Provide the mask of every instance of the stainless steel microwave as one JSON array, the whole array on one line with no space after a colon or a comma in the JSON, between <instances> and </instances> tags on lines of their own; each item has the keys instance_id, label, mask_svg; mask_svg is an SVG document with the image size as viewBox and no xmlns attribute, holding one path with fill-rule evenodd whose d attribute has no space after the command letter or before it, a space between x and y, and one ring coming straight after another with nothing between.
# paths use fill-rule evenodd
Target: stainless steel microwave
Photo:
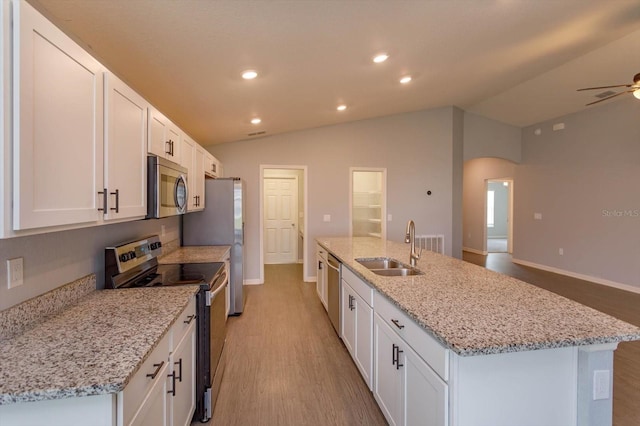
<instances>
[{"instance_id":1,"label":"stainless steel microwave","mask_svg":"<svg viewBox=\"0 0 640 426\"><path fill-rule=\"evenodd\" d=\"M187 169L177 164L159 157L153 156L148 156L148 166L147 170L148 180L147 208L148 208L147 218L160 218L183 214L187 211L188 190L187 185Z\"/></svg>"}]
</instances>

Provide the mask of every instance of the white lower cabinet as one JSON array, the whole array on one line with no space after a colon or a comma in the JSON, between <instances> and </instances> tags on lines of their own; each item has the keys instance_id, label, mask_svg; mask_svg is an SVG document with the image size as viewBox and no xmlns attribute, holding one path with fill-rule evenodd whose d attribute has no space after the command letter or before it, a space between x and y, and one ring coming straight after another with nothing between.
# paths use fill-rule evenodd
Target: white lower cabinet
<instances>
[{"instance_id":1,"label":"white lower cabinet","mask_svg":"<svg viewBox=\"0 0 640 426\"><path fill-rule=\"evenodd\" d=\"M369 388L373 389L373 310L371 306L372 300L372 289L355 275L347 268L343 266L342 271L342 308L341 312L342 324L342 339Z\"/></svg>"},{"instance_id":2,"label":"white lower cabinet","mask_svg":"<svg viewBox=\"0 0 640 426\"><path fill-rule=\"evenodd\" d=\"M32 425L65 426L189 426L195 410L195 352L196 344L195 295L171 328L159 342L127 384L123 391L117 393L0 405L0 426Z\"/></svg>"},{"instance_id":3,"label":"white lower cabinet","mask_svg":"<svg viewBox=\"0 0 640 426\"><path fill-rule=\"evenodd\" d=\"M327 309L328 291L327 280L328 278L327 251L319 245L317 245L317 269L316 290L319 297L326 311Z\"/></svg>"}]
</instances>

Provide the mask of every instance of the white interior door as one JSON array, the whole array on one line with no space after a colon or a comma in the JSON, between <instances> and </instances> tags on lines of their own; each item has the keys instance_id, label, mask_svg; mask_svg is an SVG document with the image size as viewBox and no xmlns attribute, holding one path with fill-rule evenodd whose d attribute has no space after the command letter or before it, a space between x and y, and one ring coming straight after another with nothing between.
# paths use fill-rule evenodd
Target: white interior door
<instances>
[{"instance_id":1,"label":"white interior door","mask_svg":"<svg viewBox=\"0 0 640 426\"><path fill-rule=\"evenodd\" d=\"M298 182L297 177L287 177L283 178L264 178L264 251L265 264L292 263L297 262L298 210Z\"/></svg>"}]
</instances>

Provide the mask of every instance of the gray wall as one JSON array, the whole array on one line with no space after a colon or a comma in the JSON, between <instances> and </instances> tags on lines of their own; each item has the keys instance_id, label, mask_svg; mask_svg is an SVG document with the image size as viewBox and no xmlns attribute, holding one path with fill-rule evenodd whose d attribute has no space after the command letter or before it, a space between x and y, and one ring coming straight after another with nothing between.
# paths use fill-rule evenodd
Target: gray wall
<instances>
[{"instance_id":1,"label":"gray wall","mask_svg":"<svg viewBox=\"0 0 640 426\"><path fill-rule=\"evenodd\" d=\"M444 233L447 242L446 253L452 254L452 236L454 232L460 233L461 223L455 223L455 217L461 217L461 212L454 212L454 191L461 195L461 189L454 188L454 163L459 164L455 172L461 187L462 160L454 160L453 155L462 156L461 112L453 107L442 108L371 119L262 138L216 145L206 147L224 163L226 176L239 176L246 180L246 278L252 281L260 277L259 250L259 207L260 165L308 165L308 228L305 232L307 251L307 265L310 270L305 271L305 277L315 277L315 238L321 236L346 236L349 232L349 167L387 167L387 213L394 217L387 225L387 239L403 242L406 223L410 219L415 220L417 233ZM323 214L331 214L331 222L323 222ZM433 195L427 196L426 191L431 190Z\"/></svg>"},{"instance_id":2,"label":"gray wall","mask_svg":"<svg viewBox=\"0 0 640 426\"><path fill-rule=\"evenodd\" d=\"M464 150L463 157L465 162L474 158L489 157L502 158L517 163L521 162L521 128L513 126L467 112L464 112Z\"/></svg>"},{"instance_id":3,"label":"gray wall","mask_svg":"<svg viewBox=\"0 0 640 426\"><path fill-rule=\"evenodd\" d=\"M465 162L464 167L463 200L463 245L465 249L482 252L486 250L486 242L485 233L486 229L485 214L486 202L485 181L491 179L513 178L515 176L516 164L506 160L495 158L478 158ZM514 203L518 202L520 194L518 186L514 181ZM518 236L514 234L513 239L515 245Z\"/></svg>"},{"instance_id":4,"label":"gray wall","mask_svg":"<svg viewBox=\"0 0 640 426\"><path fill-rule=\"evenodd\" d=\"M633 286L640 287L640 192L637 187L640 179L640 102L631 96L625 98L523 129L522 163L516 170L514 217L514 258ZM561 122L566 125L564 130L552 132L552 124ZM542 220L534 220L533 213L542 213ZM535 129L542 129L540 137L534 134ZM559 247L565 249L562 257L558 252Z\"/></svg>"},{"instance_id":5,"label":"gray wall","mask_svg":"<svg viewBox=\"0 0 640 426\"><path fill-rule=\"evenodd\" d=\"M0 240L0 311L7 308L89 274L96 273L98 288L104 285L104 248L109 245L152 234L161 234L161 226L165 224L165 235L160 237L163 242L171 241L179 238L179 221L177 217L158 220L138 221L106 225L67 231ZM7 290L6 259L24 257L24 285Z\"/></svg>"},{"instance_id":6,"label":"gray wall","mask_svg":"<svg viewBox=\"0 0 640 426\"><path fill-rule=\"evenodd\" d=\"M508 196L509 188L503 185L502 182L489 182L488 186L488 190L494 190L494 226L491 228L487 228L487 238L506 238L508 231Z\"/></svg>"}]
</instances>

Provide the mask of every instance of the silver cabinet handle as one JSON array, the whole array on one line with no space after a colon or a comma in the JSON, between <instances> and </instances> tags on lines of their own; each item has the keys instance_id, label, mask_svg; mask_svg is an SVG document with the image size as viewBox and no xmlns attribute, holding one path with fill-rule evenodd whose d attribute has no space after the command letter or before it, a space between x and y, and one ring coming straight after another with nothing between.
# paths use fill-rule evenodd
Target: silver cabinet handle
<instances>
[{"instance_id":1,"label":"silver cabinet handle","mask_svg":"<svg viewBox=\"0 0 640 426\"><path fill-rule=\"evenodd\" d=\"M391 319L391 321L397 328L402 329L405 327L405 326L399 323L399 320L393 319Z\"/></svg>"},{"instance_id":2,"label":"silver cabinet handle","mask_svg":"<svg viewBox=\"0 0 640 426\"><path fill-rule=\"evenodd\" d=\"M117 189L116 188L115 192L111 192L110 195L115 195L115 208L110 208L110 210L114 211L117 213L119 213L119 190Z\"/></svg>"},{"instance_id":3,"label":"silver cabinet handle","mask_svg":"<svg viewBox=\"0 0 640 426\"><path fill-rule=\"evenodd\" d=\"M96 210L101 211L106 212L103 214L106 214L107 205L108 201L108 193L107 188L103 188L103 191L97 193L100 195L102 195L103 201L103 207Z\"/></svg>"}]
</instances>

